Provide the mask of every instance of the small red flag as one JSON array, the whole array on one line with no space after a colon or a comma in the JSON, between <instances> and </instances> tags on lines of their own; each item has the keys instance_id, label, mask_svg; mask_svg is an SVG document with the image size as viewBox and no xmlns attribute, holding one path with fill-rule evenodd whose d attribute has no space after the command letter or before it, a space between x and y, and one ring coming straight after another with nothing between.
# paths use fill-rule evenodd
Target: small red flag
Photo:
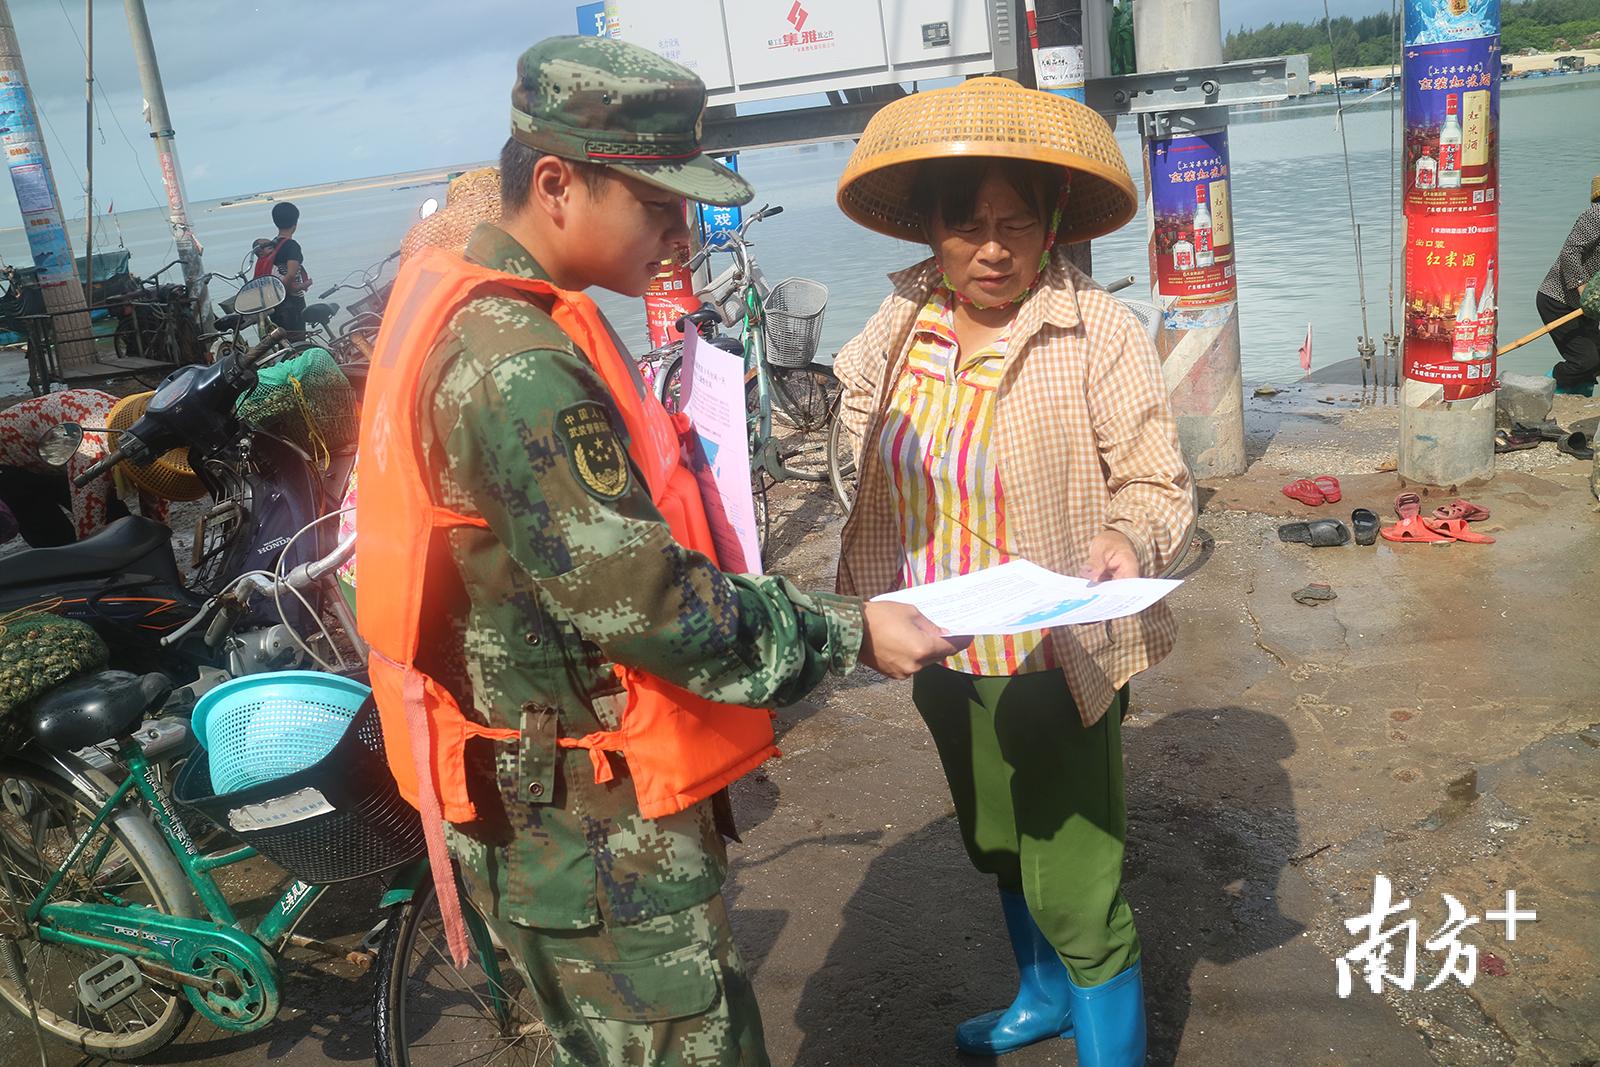
<instances>
[{"instance_id":1,"label":"small red flag","mask_svg":"<svg viewBox=\"0 0 1600 1067\"><path fill-rule=\"evenodd\" d=\"M1305 340L1299 351L1300 363L1304 371L1310 371L1312 356L1312 326L1308 323Z\"/></svg>"}]
</instances>

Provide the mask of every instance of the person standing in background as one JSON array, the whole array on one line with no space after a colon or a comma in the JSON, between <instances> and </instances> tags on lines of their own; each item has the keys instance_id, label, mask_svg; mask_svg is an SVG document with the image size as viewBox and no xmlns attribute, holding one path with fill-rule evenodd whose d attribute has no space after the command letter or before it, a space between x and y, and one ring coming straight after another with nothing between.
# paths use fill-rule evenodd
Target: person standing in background
<instances>
[{"instance_id":1,"label":"person standing in background","mask_svg":"<svg viewBox=\"0 0 1600 1067\"><path fill-rule=\"evenodd\" d=\"M276 325L293 332L303 332L305 328L304 314L306 307L304 292L311 286L311 279L305 269L302 247L294 237L300 214L298 208L291 202L281 202L274 205L271 215L278 232L274 239L257 241L255 245L256 263L254 275L257 279L272 273L284 282L288 294L285 300L269 316Z\"/></svg>"},{"instance_id":2,"label":"person standing in background","mask_svg":"<svg viewBox=\"0 0 1600 1067\"><path fill-rule=\"evenodd\" d=\"M1586 282L1600 271L1600 175L1591 181L1589 208L1579 215L1536 295L1536 307L1543 322L1548 324L1578 309L1581 290ZM1585 316L1581 316L1551 332L1550 336L1562 358L1551 370L1550 375L1556 382L1556 393L1592 396L1596 380L1600 373L1600 325Z\"/></svg>"}]
</instances>

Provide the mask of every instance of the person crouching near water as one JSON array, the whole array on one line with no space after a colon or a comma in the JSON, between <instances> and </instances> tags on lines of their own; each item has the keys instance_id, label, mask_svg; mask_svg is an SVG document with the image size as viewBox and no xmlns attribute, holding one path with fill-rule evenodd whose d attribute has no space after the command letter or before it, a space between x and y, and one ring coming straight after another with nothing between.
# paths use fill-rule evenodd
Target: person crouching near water
<instances>
[{"instance_id":1,"label":"person crouching near water","mask_svg":"<svg viewBox=\"0 0 1600 1067\"><path fill-rule=\"evenodd\" d=\"M860 472L858 496L843 530L838 590L865 597L978 571L1017 558L1096 581L1162 574L1195 519L1191 483L1177 440L1156 351L1133 314L1067 261L1064 245L1111 233L1135 216L1138 198L1106 123L1086 107L994 77L893 102L871 120L840 181L837 200L847 216L875 231L932 247L932 257L892 276L893 291L835 363ZM965 848L976 867L996 878L1021 984L1010 1006L959 1024L955 1038L962 1052L993 1055L1071 1033L1085 1067L1143 1063L1146 1043L1139 938L1120 884L1126 831L1120 730L1130 677L1164 657L1173 644L1176 623L1160 603L1129 619L1004 637L980 635L964 652L914 675L912 697L932 735L951 788Z\"/></svg>"}]
</instances>

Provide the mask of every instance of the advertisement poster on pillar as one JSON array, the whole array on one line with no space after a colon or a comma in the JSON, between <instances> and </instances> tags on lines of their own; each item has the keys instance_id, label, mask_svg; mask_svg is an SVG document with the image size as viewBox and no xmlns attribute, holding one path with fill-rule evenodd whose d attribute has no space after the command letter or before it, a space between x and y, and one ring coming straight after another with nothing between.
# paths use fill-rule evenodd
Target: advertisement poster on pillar
<instances>
[{"instance_id":1,"label":"advertisement poster on pillar","mask_svg":"<svg viewBox=\"0 0 1600 1067\"><path fill-rule=\"evenodd\" d=\"M1404 54L1406 123L1404 153L1405 201L1407 214L1471 214L1497 211L1497 155L1500 46L1497 37L1464 41L1407 47Z\"/></svg>"},{"instance_id":2,"label":"advertisement poster on pillar","mask_svg":"<svg viewBox=\"0 0 1600 1067\"><path fill-rule=\"evenodd\" d=\"M1151 241L1152 273L1169 328L1190 329L1224 324L1232 313L1236 290L1227 135L1225 130L1152 139L1147 163L1153 208Z\"/></svg>"},{"instance_id":3,"label":"advertisement poster on pillar","mask_svg":"<svg viewBox=\"0 0 1600 1067\"><path fill-rule=\"evenodd\" d=\"M1501 16L1499 0L1404 0L1404 36L1406 46L1424 45L1480 39L1500 34Z\"/></svg>"},{"instance_id":4,"label":"advertisement poster on pillar","mask_svg":"<svg viewBox=\"0 0 1600 1067\"><path fill-rule=\"evenodd\" d=\"M1495 385L1498 280L1495 258L1497 221L1490 215L1471 220L1441 219L1412 219L1408 227L1405 262L1404 374L1411 380L1444 386L1446 400L1466 399L1492 391Z\"/></svg>"}]
</instances>

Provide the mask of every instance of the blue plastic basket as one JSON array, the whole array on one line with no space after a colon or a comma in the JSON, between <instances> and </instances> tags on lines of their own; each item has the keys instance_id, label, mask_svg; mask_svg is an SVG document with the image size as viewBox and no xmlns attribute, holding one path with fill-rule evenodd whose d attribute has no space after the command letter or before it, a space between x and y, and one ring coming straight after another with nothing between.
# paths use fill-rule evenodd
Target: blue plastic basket
<instances>
[{"instance_id":1,"label":"blue plastic basket","mask_svg":"<svg viewBox=\"0 0 1600 1067\"><path fill-rule=\"evenodd\" d=\"M205 693L195 706L191 724L197 740L208 751L212 788L221 796L303 771L321 761L342 738L371 689L354 679L316 671L286 671L249 676L229 681Z\"/></svg>"}]
</instances>

